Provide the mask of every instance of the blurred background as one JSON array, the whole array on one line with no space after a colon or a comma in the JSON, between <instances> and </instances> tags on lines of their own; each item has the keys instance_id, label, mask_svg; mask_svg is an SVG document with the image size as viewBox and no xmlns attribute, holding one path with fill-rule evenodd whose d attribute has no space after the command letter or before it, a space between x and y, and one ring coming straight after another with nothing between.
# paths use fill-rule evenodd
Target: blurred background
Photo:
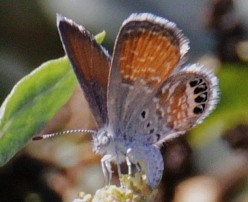
<instances>
[{"instance_id":1,"label":"blurred background","mask_svg":"<svg viewBox=\"0 0 248 202\"><path fill-rule=\"evenodd\" d=\"M64 52L59 37L56 25L56 13L60 13L87 28L94 35L106 29L107 36L103 44L112 54L114 40L122 23L132 12L149 12L169 19L177 24L190 41L190 48L188 62L200 62L214 70L220 79L221 99L215 112L202 124L184 137L176 139L165 144L162 149L165 161L165 170L157 201L214 201L248 201L248 158L247 154L248 144L248 65L248 4L248 0L187 0L176 0L172 1L166 0L124 0L26 0L19 1L0 0L0 97L1 103L17 81L40 65L44 62L64 56ZM91 136L88 134L79 136L70 135L53 138L36 143L30 141L27 146L0 170L0 201L21 201L25 202L40 201L72 201L80 191L93 194L96 190L104 185L103 176L100 165L100 158L91 152ZM71 99L81 99L85 107L82 111L81 118L74 122L86 122L87 126L95 126L82 94L78 88L79 95ZM59 115L51 123L59 122ZM71 127L79 127L72 123Z\"/></svg>"}]
</instances>

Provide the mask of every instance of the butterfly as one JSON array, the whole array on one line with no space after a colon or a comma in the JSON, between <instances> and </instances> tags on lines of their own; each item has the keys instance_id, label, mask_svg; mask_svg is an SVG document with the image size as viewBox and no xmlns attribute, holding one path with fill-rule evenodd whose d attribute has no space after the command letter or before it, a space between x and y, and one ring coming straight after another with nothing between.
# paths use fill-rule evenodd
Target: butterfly
<instances>
[{"instance_id":1,"label":"butterfly","mask_svg":"<svg viewBox=\"0 0 248 202\"><path fill-rule=\"evenodd\" d=\"M189 48L189 41L176 26L176 24L164 18L147 13L133 14L124 21L119 31L115 44L112 58L104 48L95 41L94 37L88 30L69 19L58 14L57 19L57 25L63 45L95 119L98 129L93 135L92 147L95 153L102 155L101 163L105 180L110 183L112 176L111 161L116 162L119 175L121 175L120 163L126 162L128 166L128 174L132 172L131 165L136 165L137 169L145 170L148 185L152 188L156 187L161 180L164 168L164 164L160 149L161 145L166 141L181 135L199 123L214 110L219 98L218 80L212 71L205 68L200 64L183 65ZM145 162L143 168L139 167L141 161Z\"/></svg>"}]
</instances>

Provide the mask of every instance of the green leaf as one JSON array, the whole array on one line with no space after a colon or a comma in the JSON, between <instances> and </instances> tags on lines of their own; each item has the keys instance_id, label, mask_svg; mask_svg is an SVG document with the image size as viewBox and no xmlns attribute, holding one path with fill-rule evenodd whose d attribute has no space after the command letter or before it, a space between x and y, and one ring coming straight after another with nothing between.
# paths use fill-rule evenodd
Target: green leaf
<instances>
[{"instance_id":1,"label":"green leaf","mask_svg":"<svg viewBox=\"0 0 248 202\"><path fill-rule=\"evenodd\" d=\"M63 57L63 58L47 62L42 65L17 83L8 96L1 107L0 112L1 125L0 126L0 165L3 165L21 149L24 147L28 140L41 131L42 129L49 121L67 101L71 95L77 82L67 57Z\"/></svg>"},{"instance_id":2,"label":"green leaf","mask_svg":"<svg viewBox=\"0 0 248 202\"><path fill-rule=\"evenodd\" d=\"M105 30L99 33L100 34L95 35L95 39L97 42L97 43L101 44L105 38L106 36L106 31Z\"/></svg>"},{"instance_id":3,"label":"green leaf","mask_svg":"<svg viewBox=\"0 0 248 202\"><path fill-rule=\"evenodd\" d=\"M0 109L0 118L1 122L0 127L0 166L2 166L20 150L24 147L27 142L35 135L37 135L50 120L68 100L72 94L77 82L76 78L67 57L64 57L59 59L46 62L21 80L15 85L11 92L5 100ZM94 37L99 44L104 40L106 34L105 30Z\"/></svg>"}]
</instances>

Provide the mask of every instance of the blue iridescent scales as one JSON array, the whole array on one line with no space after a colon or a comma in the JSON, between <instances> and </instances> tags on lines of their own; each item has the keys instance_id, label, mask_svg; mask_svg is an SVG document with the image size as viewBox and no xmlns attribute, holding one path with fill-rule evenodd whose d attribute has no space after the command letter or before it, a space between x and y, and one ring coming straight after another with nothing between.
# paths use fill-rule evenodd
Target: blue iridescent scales
<instances>
[{"instance_id":1,"label":"blue iridescent scales","mask_svg":"<svg viewBox=\"0 0 248 202\"><path fill-rule=\"evenodd\" d=\"M123 174L119 163L126 161L129 168L129 174L133 173L130 165L134 164L140 171L139 162L144 161L144 165L141 169L145 170L148 185L155 188L161 180L164 168L163 159L159 149L162 143L169 139L179 136L199 123L214 110L219 99L218 80L214 73L199 64L182 66L189 48L188 41L174 23L151 14L143 13L141 14L133 14L123 22L116 40L112 59L108 54L106 50L95 41L93 36L83 27L60 15L57 21L61 39L65 50L70 60L76 75L91 109L99 128L93 135L93 151L103 156L101 162L106 183L111 183L112 174L111 161L116 162L119 175Z\"/></svg>"}]
</instances>

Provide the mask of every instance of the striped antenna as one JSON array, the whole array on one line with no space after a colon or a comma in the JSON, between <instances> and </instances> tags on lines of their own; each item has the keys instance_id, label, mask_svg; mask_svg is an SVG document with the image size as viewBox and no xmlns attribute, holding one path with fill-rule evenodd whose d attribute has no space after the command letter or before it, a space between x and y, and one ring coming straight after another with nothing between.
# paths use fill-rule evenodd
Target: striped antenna
<instances>
[{"instance_id":1,"label":"striped antenna","mask_svg":"<svg viewBox=\"0 0 248 202\"><path fill-rule=\"evenodd\" d=\"M65 134L76 133L94 133L98 132L94 130L82 129L75 129L71 130L67 130L59 132L52 133L46 134L38 135L32 138L33 141L46 139L52 137Z\"/></svg>"}]
</instances>

